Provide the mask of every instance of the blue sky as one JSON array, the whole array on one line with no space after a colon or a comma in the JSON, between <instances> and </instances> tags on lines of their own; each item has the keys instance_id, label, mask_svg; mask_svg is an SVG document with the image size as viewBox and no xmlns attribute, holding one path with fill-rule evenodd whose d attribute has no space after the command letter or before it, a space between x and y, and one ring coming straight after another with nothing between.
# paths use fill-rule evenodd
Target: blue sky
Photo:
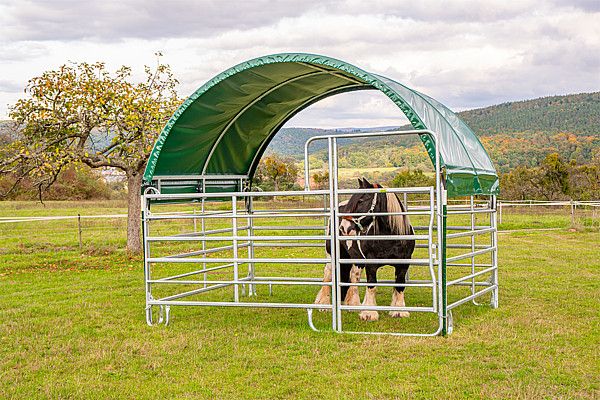
<instances>
[{"instance_id":1,"label":"blue sky","mask_svg":"<svg viewBox=\"0 0 600 400\"><path fill-rule=\"evenodd\" d=\"M179 93L185 97L214 75L237 63L253 57L280 52L311 52L339 58L367 70L388 76L434 97L456 110L480 107L502 102L543 96L600 90L600 0L564 1L430 1L361 1L357 0L323 1L173 1L129 0L92 2L55 0L42 1L0 0L0 118L6 118L8 106L19 98L28 79L70 61L104 61L111 68L129 64L140 77L144 64L153 65L156 50L164 53L163 62L170 64L180 81ZM287 126L337 127L391 125L402 123L400 112L382 95L372 91L339 95L316 104L290 121Z\"/></svg>"}]
</instances>

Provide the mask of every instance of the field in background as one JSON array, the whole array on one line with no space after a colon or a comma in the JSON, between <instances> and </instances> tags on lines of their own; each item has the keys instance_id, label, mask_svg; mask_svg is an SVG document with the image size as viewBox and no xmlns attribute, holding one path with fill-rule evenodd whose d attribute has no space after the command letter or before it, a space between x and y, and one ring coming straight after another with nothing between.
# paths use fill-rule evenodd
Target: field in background
<instances>
[{"instance_id":1,"label":"field in background","mask_svg":"<svg viewBox=\"0 0 600 400\"><path fill-rule=\"evenodd\" d=\"M600 237L598 219L581 211L573 228L568 210L505 209L500 230L537 228L547 230L500 233L500 309L468 305L455 310L455 332L448 338L395 338L314 333L307 327L305 312L294 310L259 310L200 308L174 308L172 326L151 328L145 325L142 259L125 253L125 218L82 219L82 246L80 249L78 219L0 223L0 378L0 398L233 398L526 398L597 398L600 394L597 376L600 365L600 315ZM125 214L123 202L48 202L45 207L29 202L0 202L0 218L20 216ZM268 296L264 288L258 295ZM275 288L278 295L285 288Z\"/></svg>"}]
</instances>

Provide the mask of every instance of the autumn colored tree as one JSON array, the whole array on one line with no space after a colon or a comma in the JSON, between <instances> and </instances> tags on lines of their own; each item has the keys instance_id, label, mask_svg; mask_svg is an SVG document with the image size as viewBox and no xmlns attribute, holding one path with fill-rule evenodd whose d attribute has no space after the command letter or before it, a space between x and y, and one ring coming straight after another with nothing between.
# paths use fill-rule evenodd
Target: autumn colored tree
<instances>
[{"instance_id":1,"label":"autumn colored tree","mask_svg":"<svg viewBox=\"0 0 600 400\"><path fill-rule=\"evenodd\" d=\"M270 190L271 188L276 191L289 189L295 184L299 172L299 168L293 159L280 156L276 154L269 154L261 160L257 169L254 180L256 185L263 189Z\"/></svg>"},{"instance_id":2,"label":"autumn colored tree","mask_svg":"<svg viewBox=\"0 0 600 400\"><path fill-rule=\"evenodd\" d=\"M317 171L319 172L315 172L312 176L312 180L314 184L314 188L317 189L324 189L328 188L329 184L329 171Z\"/></svg>"},{"instance_id":3,"label":"autumn colored tree","mask_svg":"<svg viewBox=\"0 0 600 400\"><path fill-rule=\"evenodd\" d=\"M14 188L24 179L30 180L38 189L41 198L44 192L53 185L61 171L76 162L92 168L109 167L121 170L126 174L128 194L128 216L127 247L130 252L141 252L140 227L140 195L143 172L154 142L163 127L179 104L175 89L177 82L168 66L158 62L154 68L145 67L145 79L141 82L131 82L131 68L124 66L112 73L107 70L104 63L85 63L64 65L30 80L25 89L26 98L18 101L10 110L10 116L17 124L10 141L1 148L0 173L9 174L15 177Z\"/></svg>"}]
</instances>

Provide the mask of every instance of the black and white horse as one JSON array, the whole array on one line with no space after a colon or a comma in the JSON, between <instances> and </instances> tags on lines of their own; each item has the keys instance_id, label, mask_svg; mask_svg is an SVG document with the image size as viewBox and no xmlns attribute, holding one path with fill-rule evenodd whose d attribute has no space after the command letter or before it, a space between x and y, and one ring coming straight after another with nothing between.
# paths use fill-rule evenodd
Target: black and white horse
<instances>
[{"instance_id":1,"label":"black and white horse","mask_svg":"<svg viewBox=\"0 0 600 400\"><path fill-rule=\"evenodd\" d=\"M348 201L339 204L340 212L360 214L360 217L344 217L338 227L341 236L386 235L414 235L414 231L410 223L408 215L373 215L373 213L392 213L405 212L406 208L394 193L364 193L352 195ZM355 265L342 263L344 259L411 259L415 246L415 240L340 240L340 281L353 283L360 282L362 269L366 269L367 283L377 283L377 270L381 267L388 264L367 264ZM395 281L398 285L393 287L393 292L391 306L404 307L404 285L409 264L405 263L392 264L395 269ZM341 297L347 305L360 305L358 286L341 286ZM331 300L331 286L323 286L316 297L315 304L329 304ZM376 305L376 287L368 285L362 305ZM370 321L376 321L380 317L376 310L362 310L359 315L361 320ZM382 188L377 184L371 184L364 178L359 180L359 188ZM332 278L331 266L328 262L325 267L324 276L324 282L330 282ZM390 316L395 317L408 317L410 313L403 311L391 311ZM327 252L331 253L330 242L326 242Z\"/></svg>"}]
</instances>

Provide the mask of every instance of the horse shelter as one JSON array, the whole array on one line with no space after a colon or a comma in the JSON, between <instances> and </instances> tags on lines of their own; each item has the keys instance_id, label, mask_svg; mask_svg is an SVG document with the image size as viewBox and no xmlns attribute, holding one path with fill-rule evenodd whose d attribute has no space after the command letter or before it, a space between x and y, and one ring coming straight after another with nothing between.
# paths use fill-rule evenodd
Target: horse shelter
<instances>
[{"instance_id":1,"label":"horse shelter","mask_svg":"<svg viewBox=\"0 0 600 400\"><path fill-rule=\"evenodd\" d=\"M204 84L179 107L156 140L145 171L142 198L142 216L147 323L169 323L172 306L200 306L284 308L306 310L310 327L315 330L330 327L337 332L428 336L452 333L453 326L452 310L463 304L487 302L495 309L498 305L498 278L496 200L499 188L497 173L486 151L471 129L454 113L434 99L386 77L364 71L348 63L320 55L289 53L260 57L232 67ZM253 190L252 180L265 149L280 128L299 111L329 96L357 90L380 90L405 114L414 129L361 133L339 133L312 137L306 142L304 164L305 190L264 192ZM416 136L423 144L435 172L435 186L392 188L341 188L339 182L338 143L349 138L363 139ZM372 284L361 280L348 283L340 278L340 241L387 240L415 240L415 252L409 261L410 269L405 286L409 305L344 304L340 288L351 285L361 290L374 286L384 294L397 284L387 278ZM403 211L395 213L412 219L413 235L342 237L337 227L343 218L358 216L341 210L339 204L354 194L391 193L403 201ZM310 188L310 150L319 144L325 148L328 183L324 189ZM410 318L386 318L376 322L361 322L352 311L411 312ZM359 266L397 262L396 260L357 258L342 261ZM330 303L314 303L314 297L322 286L330 291ZM322 278L323 265L331 265L331 279ZM324 252L327 241L332 254Z\"/></svg>"}]
</instances>

